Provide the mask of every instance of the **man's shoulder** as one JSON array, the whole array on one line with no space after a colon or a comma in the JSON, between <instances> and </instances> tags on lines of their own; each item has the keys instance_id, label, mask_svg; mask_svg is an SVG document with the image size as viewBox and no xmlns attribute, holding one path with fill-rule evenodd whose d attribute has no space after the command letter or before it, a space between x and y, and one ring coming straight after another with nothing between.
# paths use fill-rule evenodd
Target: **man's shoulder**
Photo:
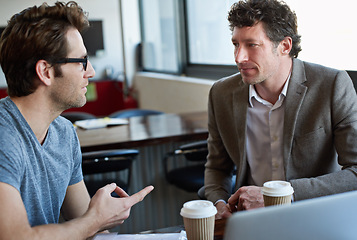
<instances>
[{"instance_id":1,"label":"man's shoulder","mask_svg":"<svg viewBox=\"0 0 357 240\"><path fill-rule=\"evenodd\" d=\"M20 119L21 118L16 110L17 110L14 106L14 105L10 99L11 98L5 97L7 98L0 99L0 123L1 135L6 135L4 134L10 133L14 130L15 126L15 123L16 119Z\"/></svg>"},{"instance_id":2,"label":"man's shoulder","mask_svg":"<svg viewBox=\"0 0 357 240\"><path fill-rule=\"evenodd\" d=\"M333 68L314 63L303 61L298 59L294 59L291 81L293 82L305 85L310 88L314 87L318 88L320 92L325 90L329 92L329 89L335 87L340 84L345 85L345 87L343 88L350 87L353 89L353 85L351 79L346 71Z\"/></svg>"},{"instance_id":3,"label":"man's shoulder","mask_svg":"<svg viewBox=\"0 0 357 240\"><path fill-rule=\"evenodd\" d=\"M238 72L229 76L224 77L216 81L216 82L220 82L229 83L238 81L242 80L241 74Z\"/></svg>"},{"instance_id":4,"label":"man's shoulder","mask_svg":"<svg viewBox=\"0 0 357 240\"><path fill-rule=\"evenodd\" d=\"M10 98L9 97L5 97L5 98L0 99L0 117L1 115L5 115L9 114L9 112L13 111L13 109Z\"/></svg>"},{"instance_id":5,"label":"man's shoulder","mask_svg":"<svg viewBox=\"0 0 357 240\"><path fill-rule=\"evenodd\" d=\"M297 70L303 70L305 73L307 77L314 77L314 78L319 76L324 78L329 77L334 77L338 74L342 73L346 73L347 74L345 71L330 67L319 64L306 61L303 61L298 59L294 59L294 68Z\"/></svg>"},{"instance_id":6,"label":"man's shoulder","mask_svg":"<svg viewBox=\"0 0 357 240\"><path fill-rule=\"evenodd\" d=\"M241 74L240 73L236 73L236 74L231 75L220 79L216 81L213 85L213 87L217 88L230 89L232 90L245 85L242 80Z\"/></svg>"},{"instance_id":7,"label":"man's shoulder","mask_svg":"<svg viewBox=\"0 0 357 240\"><path fill-rule=\"evenodd\" d=\"M0 138L0 149L6 149L9 147L13 149L21 144L20 138L19 137L21 136L16 129L10 126L7 126L1 122L0 123L0 133L1 131Z\"/></svg>"}]
</instances>

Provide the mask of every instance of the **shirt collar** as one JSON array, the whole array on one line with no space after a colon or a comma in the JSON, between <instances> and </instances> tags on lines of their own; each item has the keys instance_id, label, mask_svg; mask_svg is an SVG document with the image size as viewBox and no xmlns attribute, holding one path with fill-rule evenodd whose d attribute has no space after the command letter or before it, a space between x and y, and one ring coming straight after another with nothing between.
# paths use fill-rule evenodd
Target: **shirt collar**
<instances>
[{"instance_id":1,"label":"shirt collar","mask_svg":"<svg viewBox=\"0 0 357 240\"><path fill-rule=\"evenodd\" d=\"M253 107L252 99L255 98L256 100L261 102L264 101L258 94L255 89L254 85L249 85L249 101L250 107ZM286 97L288 86L290 79L291 75L291 71L286 82L285 83L283 88L279 96L279 98L280 100L282 96Z\"/></svg>"}]
</instances>

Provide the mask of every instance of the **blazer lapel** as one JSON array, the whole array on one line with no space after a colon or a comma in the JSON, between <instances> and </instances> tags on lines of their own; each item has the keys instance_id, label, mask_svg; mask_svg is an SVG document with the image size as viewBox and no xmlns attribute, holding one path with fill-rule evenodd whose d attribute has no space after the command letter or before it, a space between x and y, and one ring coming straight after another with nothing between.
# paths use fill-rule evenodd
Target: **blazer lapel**
<instances>
[{"instance_id":1,"label":"blazer lapel","mask_svg":"<svg viewBox=\"0 0 357 240\"><path fill-rule=\"evenodd\" d=\"M239 168L237 168L238 172L239 179L237 179L238 185L240 186L244 180L247 170L246 152L245 148L246 140L246 122L248 102L249 94L248 85L244 84L240 78L239 86L233 93L233 111L235 123L234 122L237 134L237 138L239 153L240 154L239 159L241 159Z\"/></svg>"},{"instance_id":2,"label":"blazer lapel","mask_svg":"<svg viewBox=\"0 0 357 240\"><path fill-rule=\"evenodd\" d=\"M303 84L307 81L304 67L303 62L297 59L293 59L293 67L287 93L287 96L285 100L285 107L283 141L283 149L285 169L290 158L290 155L293 142L293 138L298 114L305 96L306 95L307 87Z\"/></svg>"}]
</instances>

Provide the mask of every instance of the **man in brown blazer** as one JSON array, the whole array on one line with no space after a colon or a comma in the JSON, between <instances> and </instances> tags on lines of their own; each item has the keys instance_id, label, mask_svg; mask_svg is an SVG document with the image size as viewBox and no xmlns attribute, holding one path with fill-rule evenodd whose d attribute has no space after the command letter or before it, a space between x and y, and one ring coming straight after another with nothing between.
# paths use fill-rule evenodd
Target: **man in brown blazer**
<instances>
[{"instance_id":1,"label":"man in brown blazer","mask_svg":"<svg viewBox=\"0 0 357 240\"><path fill-rule=\"evenodd\" d=\"M228 17L232 33L232 42L234 46L234 54L239 73L217 81L212 87L209 97L209 135L208 142L209 152L205 175L205 196L214 203L218 211L216 218L227 218L235 211L256 208L264 206L261 187L266 180L285 180L290 182L294 189L294 201L349 191L357 189L357 96L351 80L345 71L341 71L302 61L297 59L300 49L300 37L297 33L296 15L286 4L273 0L256 1L248 0L235 3L232 7ZM231 182L233 169L237 174L235 192L231 192Z\"/></svg>"}]
</instances>

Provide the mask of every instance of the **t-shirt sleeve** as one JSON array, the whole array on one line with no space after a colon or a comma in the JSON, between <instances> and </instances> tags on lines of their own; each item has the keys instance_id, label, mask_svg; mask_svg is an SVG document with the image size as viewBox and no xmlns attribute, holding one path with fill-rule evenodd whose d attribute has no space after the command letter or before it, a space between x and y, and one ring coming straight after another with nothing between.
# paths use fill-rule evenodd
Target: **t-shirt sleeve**
<instances>
[{"instance_id":1,"label":"t-shirt sleeve","mask_svg":"<svg viewBox=\"0 0 357 240\"><path fill-rule=\"evenodd\" d=\"M0 126L0 181L8 184L14 187L19 191L20 191L21 180L21 176L23 176L24 167L21 161L23 158L23 154L21 146L24 143L17 139L15 135L8 129L3 126Z\"/></svg>"},{"instance_id":2,"label":"t-shirt sleeve","mask_svg":"<svg viewBox=\"0 0 357 240\"><path fill-rule=\"evenodd\" d=\"M73 156L74 162L72 174L69 184L70 185L76 184L82 180L83 180L82 165L82 156L79 139L78 138L74 128L73 128L74 146Z\"/></svg>"}]
</instances>

